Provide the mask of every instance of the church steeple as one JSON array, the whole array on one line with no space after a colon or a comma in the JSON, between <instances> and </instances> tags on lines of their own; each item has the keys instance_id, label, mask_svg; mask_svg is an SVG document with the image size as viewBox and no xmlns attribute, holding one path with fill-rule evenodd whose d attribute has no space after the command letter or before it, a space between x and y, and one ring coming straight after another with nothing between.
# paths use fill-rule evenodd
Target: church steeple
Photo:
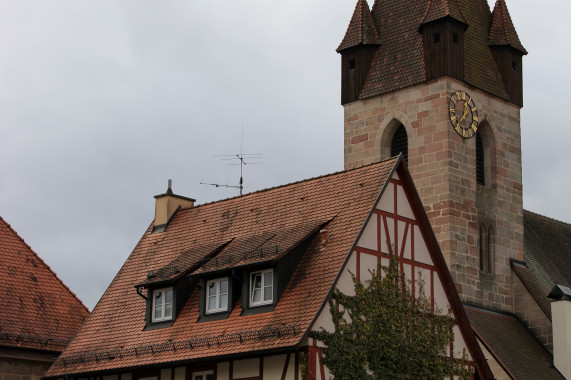
<instances>
[{"instance_id":1,"label":"church steeple","mask_svg":"<svg viewBox=\"0 0 571 380\"><path fill-rule=\"evenodd\" d=\"M349 103L358 99L364 84L376 50L380 43L380 39L374 23L366 0L358 0L352 17L346 33L342 41L336 51L342 55L342 79L341 102L343 104Z\"/></svg>"},{"instance_id":2,"label":"church steeple","mask_svg":"<svg viewBox=\"0 0 571 380\"><path fill-rule=\"evenodd\" d=\"M499 70L510 101L521 106L523 105L522 70L522 56L528 53L521 43L509 14L505 0L497 0L492 15L492 22L488 41Z\"/></svg>"},{"instance_id":3,"label":"church steeple","mask_svg":"<svg viewBox=\"0 0 571 380\"><path fill-rule=\"evenodd\" d=\"M425 54L426 76L427 80L435 79L444 76L450 76L460 80L464 80L464 32L469 25L460 5L457 0L431 0L422 19L420 29L423 35L424 50Z\"/></svg>"}]
</instances>

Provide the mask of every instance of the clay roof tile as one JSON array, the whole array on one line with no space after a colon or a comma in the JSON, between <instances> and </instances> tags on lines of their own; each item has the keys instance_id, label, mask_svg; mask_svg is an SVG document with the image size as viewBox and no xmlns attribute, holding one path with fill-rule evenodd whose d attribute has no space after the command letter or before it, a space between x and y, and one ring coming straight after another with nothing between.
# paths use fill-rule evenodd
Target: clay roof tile
<instances>
[{"instance_id":1,"label":"clay roof tile","mask_svg":"<svg viewBox=\"0 0 571 380\"><path fill-rule=\"evenodd\" d=\"M468 25L466 18L463 13L460 5L457 0L430 0L430 1L423 19L420 24L423 24L442 19L449 17L458 21L464 24Z\"/></svg>"},{"instance_id":2,"label":"clay roof tile","mask_svg":"<svg viewBox=\"0 0 571 380\"><path fill-rule=\"evenodd\" d=\"M366 0L358 0L352 17L344 38L336 51L338 52L353 47L361 45L379 45L381 42L374 23Z\"/></svg>"},{"instance_id":3,"label":"clay roof tile","mask_svg":"<svg viewBox=\"0 0 571 380\"><path fill-rule=\"evenodd\" d=\"M510 16L505 0L497 0L492 15L492 22L489 37L489 45L494 46L510 46L521 52L525 55L527 52L520 41Z\"/></svg>"}]
</instances>

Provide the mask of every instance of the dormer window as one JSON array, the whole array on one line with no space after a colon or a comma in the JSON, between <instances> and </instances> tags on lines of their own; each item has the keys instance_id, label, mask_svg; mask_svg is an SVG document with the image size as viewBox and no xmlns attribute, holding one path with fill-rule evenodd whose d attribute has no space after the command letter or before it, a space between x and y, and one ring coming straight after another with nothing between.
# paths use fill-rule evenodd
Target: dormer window
<instances>
[{"instance_id":1,"label":"dormer window","mask_svg":"<svg viewBox=\"0 0 571 380\"><path fill-rule=\"evenodd\" d=\"M273 270L268 270L256 272L251 273L250 278L250 306L258 306L272 304L273 302Z\"/></svg>"},{"instance_id":2,"label":"dormer window","mask_svg":"<svg viewBox=\"0 0 571 380\"><path fill-rule=\"evenodd\" d=\"M211 314L215 313L224 312L228 310L228 278L221 278L217 279L208 281L206 287L207 291L206 304L206 314Z\"/></svg>"},{"instance_id":3,"label":"dormer window","mask_svg":"<svg viewBox=\"0 0 571 380\"><path fill-rule=\"evenodd\" d=\"M152 317L152 322L160 322L172 320L173 312L173 287L169 288L158 289L153 291L152 302L153 302L152 307L153 312Z\"/></svg>"}]
</instances>

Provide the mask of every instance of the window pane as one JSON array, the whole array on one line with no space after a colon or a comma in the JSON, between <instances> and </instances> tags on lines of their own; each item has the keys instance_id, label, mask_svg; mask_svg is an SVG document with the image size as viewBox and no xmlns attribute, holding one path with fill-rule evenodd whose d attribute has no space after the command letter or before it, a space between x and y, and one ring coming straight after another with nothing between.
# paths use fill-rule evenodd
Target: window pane
<instances>
[{"instance_id":1,"label":"window pane","mask_svg":"<svg viewBox=\"0 0 571 380\"><path fill-rule=\"evenodd\" d=\"M255 274L253 283L254 285L254 289L260 289L261 287L261 274Z\"/></svg>"},{"instance_id":2,"label":"window pane","mask_svg":"<svg viewBox=\"0 0 571 380\"><path fill-rule=\"evenodd\" d=\"M172 305L173 299L173 291L171 290L169 290L165 292L165 296L166 300L167 303L171 303Z\"/></svg>"},{"instance_id":3,"label":"window pane","mask_svg":"<svg viewBox=\"0 0 571 380\"><path fill-rule=\"evenodd\" d=\"M212 374L208 374L207 376L206 374L206 379L204 380L214 380L214 375Z\"/></svg>"},{"instance_id":4,"label":"window pane","mask_svg":"<svg viewBox=\"0 0 571 380\"><path fill-rule=\"evenodd\" d=\"M264 273L264 286L272 286L273 280L273 272L268 272Z\"/></svg>"},{"instance_id":5,"label":"window pane","mask_svg":"<svg viewBox=\"0 0 571 380\"><path fill-rule=\"evenodd\" d=\"M228 292L228 280L224 280L220 281L220 294L227 294Z\"/></svg>"},{"instance_id":6,"label":"window pane","mask_svg":"<svg viewBox=\"0 0 571 380\"><path fill-rule=\"evenodd\" d=\"M155 319L159 319L162 318L162 305L158 304L160 305L155 305L154 317Z\"/></svg>"},{"instance_id":7,"label":"window pane","mask_svg":"<svg viewBox=\"0 0 571 380\"><path fill-rule=\"evenodd\" d=\"M255 302L260 302L261 300L261 289L255 289L253 290L252 301Z\"/></svg>"},{"instance_id":8,"label":"window pane","mask_svg":"<svg viewBox=\"0 0 571 380\"><path fill-rule=\"evenodd\" d=\"M227 308L228 296L226 295L220 295L219 304L219 309L224 310L228 309Z\"/></svg>"},{"instance_id":9,"label":"window pane","mask_svg":"<svg viewBox=\"0 0 571 380\"><path fill-rule=\"evenodd\" d=\"M165 307L165 318L171 318L172 316L172 304L166 304Z\"/></svg>"},{"instance_id":10,"label":"window pane","mask_svg":"<svg viewBox=\"0 0 571 380\"><path fill-rule=\"evenodd\" d=\"M155 304L160 304L162 301L162 291L155 291Z\"/></svg>"},{"instance_id":11,"label":"window pane","mask_svg":"<svg viewBox=\"0 0 571 380\"><path fill-rule=\"evenodd\" d=\"M215 296L216 294L216 283L214 282L210 282L208 286L208 295L211 296Z\"/></svg>"},{"instance_id":12,"label":"window pane","mask_svg":"<svg viewBox=\"0 0 571 380\"><path fill-rule=\"evenodd\" d=\"M264 290L264 301L270 301L272 300L273 292L272 287L265 287Z\"/></svg>"},{"instance_id":13,"label":"window pane","mask_svg":"<svg viewBox=\"0 0 571 380\"><path fill-rule=\"evenodd\" d=\"M216 296L213 296L208 298L208 311L216 309Z\"/></svg>"}]
</instances>

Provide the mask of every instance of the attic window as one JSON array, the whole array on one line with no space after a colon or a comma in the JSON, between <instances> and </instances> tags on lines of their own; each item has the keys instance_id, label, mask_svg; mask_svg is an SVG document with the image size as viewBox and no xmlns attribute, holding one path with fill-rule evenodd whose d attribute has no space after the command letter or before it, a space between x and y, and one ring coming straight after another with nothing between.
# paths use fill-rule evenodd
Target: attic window
<instances>
[{"instance_id":1,"label":"attic window","mask_svg":"<svg viewBox=\"0 0 571 380\"><path fill-rule=\"evenodd\" d=\"M152 318L152 322L158 322L167 321L172 319L173 309L173 287L169 288L165 288L156 290L153 291L152 307L153 313Z\"/></svg>"},{"instance_id":2,"label":"attic window","mask_svg":"<svg viewBox=\"0 0 571 380\"><path fill-rule=\"evenodd\" d=\"M457 33L453 33L453 43L457 44L458 42L458 35Z\"/></svg>"},{"instance_id":3,"label":"attic window","mask_svg":"<svg viewBox=\"0 0 571 380\"><path fill-rule=\"evenodd\" d=\"M250 306L258 306L265 305L273 303L273 270L264 270L266 271L255 272L251 273L250 278Z\"/></svg>"},{"instance_id":4,"label":"attic window","mask_svg":"<svg viewBox=\"0 0 571 380\"><path fill-rule=\"evenodd\" d=\"M517 62L514 60L512 60L512 70L515 71L516 71L517 67Z\"/></svg>"},{"instance_id":5,"label":"attic window","mask_svg":"<svg viewBox=\"0 0 571 380\"><path fill-rule=\"evenodd\" d=\"M192 380L213 380L215 379L214 375L214 371L204 371L202 372L197 372L193 373L192 378Z\"/></svg>"},{"instance_id":6,"label":"attic window","mask_svg":"<svg viewBox=\"0 0 571 380\"><path fill-rule=\"evenodd\" d=\"M206 313L209 314L221 312L224 312L228 310L228 278L221 278L217 279L208 281L206 287L207 291L206 304Z\"/></svg>"},{"instance_id":7,"label":"attic window","mask_svg":"<svg viewBox=\"0 0 571 380\"><path fill-rule=\"evenodd\" d=\"M440 43L440 33L434 33L433 36L433 43L436 44Z\"/></svg>"}]
</instances>

